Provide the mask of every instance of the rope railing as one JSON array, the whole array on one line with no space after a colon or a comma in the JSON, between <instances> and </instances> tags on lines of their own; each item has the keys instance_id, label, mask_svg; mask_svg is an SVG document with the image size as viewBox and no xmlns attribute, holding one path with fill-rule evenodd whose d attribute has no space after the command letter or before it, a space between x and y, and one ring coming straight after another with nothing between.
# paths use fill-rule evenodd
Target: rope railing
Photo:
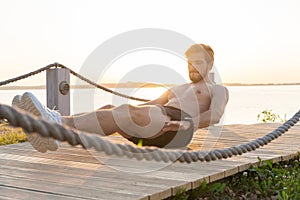
<instances>
[{"instance_id":1,"label":"rope railing","mask_svg":"<svg viewBox=\"0 0 300 200\"><path fill-rule=\"evenodd\" d=\"M0 86L6 85L20 80L24 79L29 77L40 73L53 67L56 67L56 64L49 64L51 65L47 65L47 66L31 72L27 73L17 77L13 78L3 81L0 82Z\"/></svg>"},{"instance_id":2,"label":"rope railing","mask_svg":"<svg viewBox=\"0 0 300 200\"><path fill-rule=\"evenodd\" d=\"M80 145L86 149L95 148L96 151L104 152L109 155L126 156L131 158L160 161L169 162L177 161L191 163L189 162L206 161L211 161L219 159L225 159L229 157L240 155L250 151L253 151L262 146L266 145L286 132L290 128L298 122L300 117L300 110L290 119L273 131L260 138L258 138L250 142L236 146L221 149L217 149L210 151L189 151L153 148L133 146L128 144L118 144L112 143L103 137L100 137L94 134L90 134L71 129L58 124L47 122L41 119L37 119L27 114L22 113L11 107L6 105L0 104L0 119L7 119L10 125L23 128L28 134L37 133L45 137L51 137L60 141L67 141L71 146ZM71 74L86 82L91 85L110 93L126 98L139 101L148 101L150 100L133 97L111 90L92 81L64 66L58 63L54 63L42 68L20 76L0 82L0 86L1 86L27 78L52 68L61 68L68 69Z\"/></svg>"},{"instance_id":3,"label":"rope railing","mask_svg":"<svg viewBox=\"0 0 300 200\"><path fill-rule=\"evenodd\" d=\"M121 97L133 100L145 102L150 101L147 99L139 98L126 95L109 89L94 82L86 78L72 70L60 64L59 65L60 68L64 68L70 70L70 73L78 78L95 87L101 89L105 91Z\"/></svg>"},{"instance_id":4,"label":"rope railing","mask_svg":"<svg viewBox=\"0 0 300 200\"><path fill-rule=\"evenodd\" d=\"M29 134L36 133L44 137L51 137L60 141L67 141L71 146L79 145L87 149L93 148L97 151L106 153L108 155L126 156L129 158L134 158L140 160L151 160L167 162L174 162L176 161L190 163L200 161L202 162L207 161L207 162L219 159L225 159L234 156L241 155L247 152L253 151L260 147L266 145L286 132L299 121L300 115L300 110L290 119L276 129L264 136L247 143L222 149L217 149L209 151L194 151L165 149L159 148L140 147L127 144L113 143L103 137L100 137L95 134L86 133L71 129L55 123L50 123L41 119L35 118L26 113L22 113L12 107L6 105L0 104L0 119L6 119L11 126L20 127Z\"/></svg>"},{"instance_id":5,"label":"rope railing","mask_svg":"<svg viewBox=\"0 0 300 200\"><path fill-rule=\"evenodd\" d=\"M147 99L139 98L130 96L117 92L105 87L98 84L79 74L67 67L63 65L58 63L54 63L54 64L47 65L47 66L31 72L25 74L14 78L3 81L0 82L0 86L6 85L10 83L18 81L29 77L40 73L47 70L55 67L56 68L68 69L72 75L73 75L91 85L97 88L101 89L105 91L121 97L126 98L133 100L145 102L150 101Z\"/></svg>"}]
</instances>

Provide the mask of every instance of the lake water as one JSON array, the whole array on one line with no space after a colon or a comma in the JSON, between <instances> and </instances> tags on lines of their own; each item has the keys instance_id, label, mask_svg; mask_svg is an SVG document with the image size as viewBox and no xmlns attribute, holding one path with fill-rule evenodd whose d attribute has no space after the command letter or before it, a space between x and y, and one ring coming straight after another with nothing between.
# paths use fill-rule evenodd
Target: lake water
<instances>
[{"instance_id":1,"label":"lake water","mask_svg":"<svg viewBox=\"0 0 300 200\"><path fill-rule=\"evenodd\" d=\"M294 86L228 86L230 96L223 119L222 124L250 124L257 123L257 116L263 109L271 109L276 113L283 117L286 115L287 119L293 116L300 108L300 88L299 84ZM124 99L98 89L71 89L71 114L89 111L100 107L107 104L119 105L125 103L139 104L140 102ZM117 89L118 92L137 97L149 99L153 99L161 95L165 88L149 88L135 89L123 88L121 89ZM23 94L25 90L0 90L0 102L6 104L10 105L12 98L17 94ZM45 104L46 100L46 90L29 90L33 93Z\"/></svg>"}]
</instances>

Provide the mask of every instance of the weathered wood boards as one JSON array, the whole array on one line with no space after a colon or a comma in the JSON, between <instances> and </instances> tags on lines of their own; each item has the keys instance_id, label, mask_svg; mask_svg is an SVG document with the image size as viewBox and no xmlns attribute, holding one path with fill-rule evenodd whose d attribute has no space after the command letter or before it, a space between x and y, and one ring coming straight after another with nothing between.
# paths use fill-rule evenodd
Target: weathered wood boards
<instances>
[{"instance_id":1,"label":"weathered wood boards","mask_svg":"<svg viewBox=\"0 0 300 200\"><path fill-rule=\"evenodd\" d=\"M14 145L0 146L0 199L7 199L128 199L163 199L175 194L177 190L181 188L192 189L198 187L203 181L212 182L245 170L252 165L258 165L258 156L263 160L272 160L276 162L292 158L300 149L300 125L294 127L278 139L263 147L256 150L237 157L205 163L198 162L189 164L181 163L161 163L137 160L110 156L90 150L85 150L80 147L72 147L67 144L62 144L58 151L41 154L33 149L29 143L25 143ZM232 125L221 127L213 127L198 131L189 147L193 149L209 150L216 148L222 148L248 142L269 132L276 128L278 124L259 124L255 125ZM113 136L108 138L115 142L129 142L118 136Z\"/></svg>"}]
</instances>

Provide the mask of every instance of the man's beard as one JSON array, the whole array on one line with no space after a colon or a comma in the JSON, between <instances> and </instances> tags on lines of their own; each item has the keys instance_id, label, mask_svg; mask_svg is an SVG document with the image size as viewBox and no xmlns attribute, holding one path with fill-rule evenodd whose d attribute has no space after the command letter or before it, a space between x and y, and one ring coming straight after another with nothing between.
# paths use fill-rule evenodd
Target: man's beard
<instances>
[{"instance_id":1,"label":"man's beard","mask_svg":"<svg viewBox=\"0 0 300 200\"><path fill-rule=\"evenodd\" d=\"M189 76L190 80L194 83L197 83L201 81L202 79L203 81L203 78L200 73L191 72L190 74L189 72Z\"/></svg>"}]
</instances>

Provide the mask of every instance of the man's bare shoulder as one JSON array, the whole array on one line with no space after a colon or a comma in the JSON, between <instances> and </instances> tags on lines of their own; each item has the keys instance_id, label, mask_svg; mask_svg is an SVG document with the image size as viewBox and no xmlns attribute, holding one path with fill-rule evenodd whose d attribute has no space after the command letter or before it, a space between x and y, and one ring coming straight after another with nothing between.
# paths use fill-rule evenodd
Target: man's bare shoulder
<instances>
[{"instance_id":1,"label":"man's bare shoulder","mask_svg":"<svg viewBox=\"0 0 300 200\"><path fill-rule=\"evenodd\" d=\"M228 90L225 86L218 84L212 84L213 89L220 90Z\"/></svg>"},{"instance_id":2,"label":"man's bare shoulder","mask_svg":"<svg viewBox=\"0 0 300 200\"><path fill-rule=\"evenodd\" d=\"M225 94L228 100L229 95L229 91L228 90L225 86L218 84L213 84L212 87L212 93L215 94L223 94L223 95Z\"/></svg>"}]
</instances>

